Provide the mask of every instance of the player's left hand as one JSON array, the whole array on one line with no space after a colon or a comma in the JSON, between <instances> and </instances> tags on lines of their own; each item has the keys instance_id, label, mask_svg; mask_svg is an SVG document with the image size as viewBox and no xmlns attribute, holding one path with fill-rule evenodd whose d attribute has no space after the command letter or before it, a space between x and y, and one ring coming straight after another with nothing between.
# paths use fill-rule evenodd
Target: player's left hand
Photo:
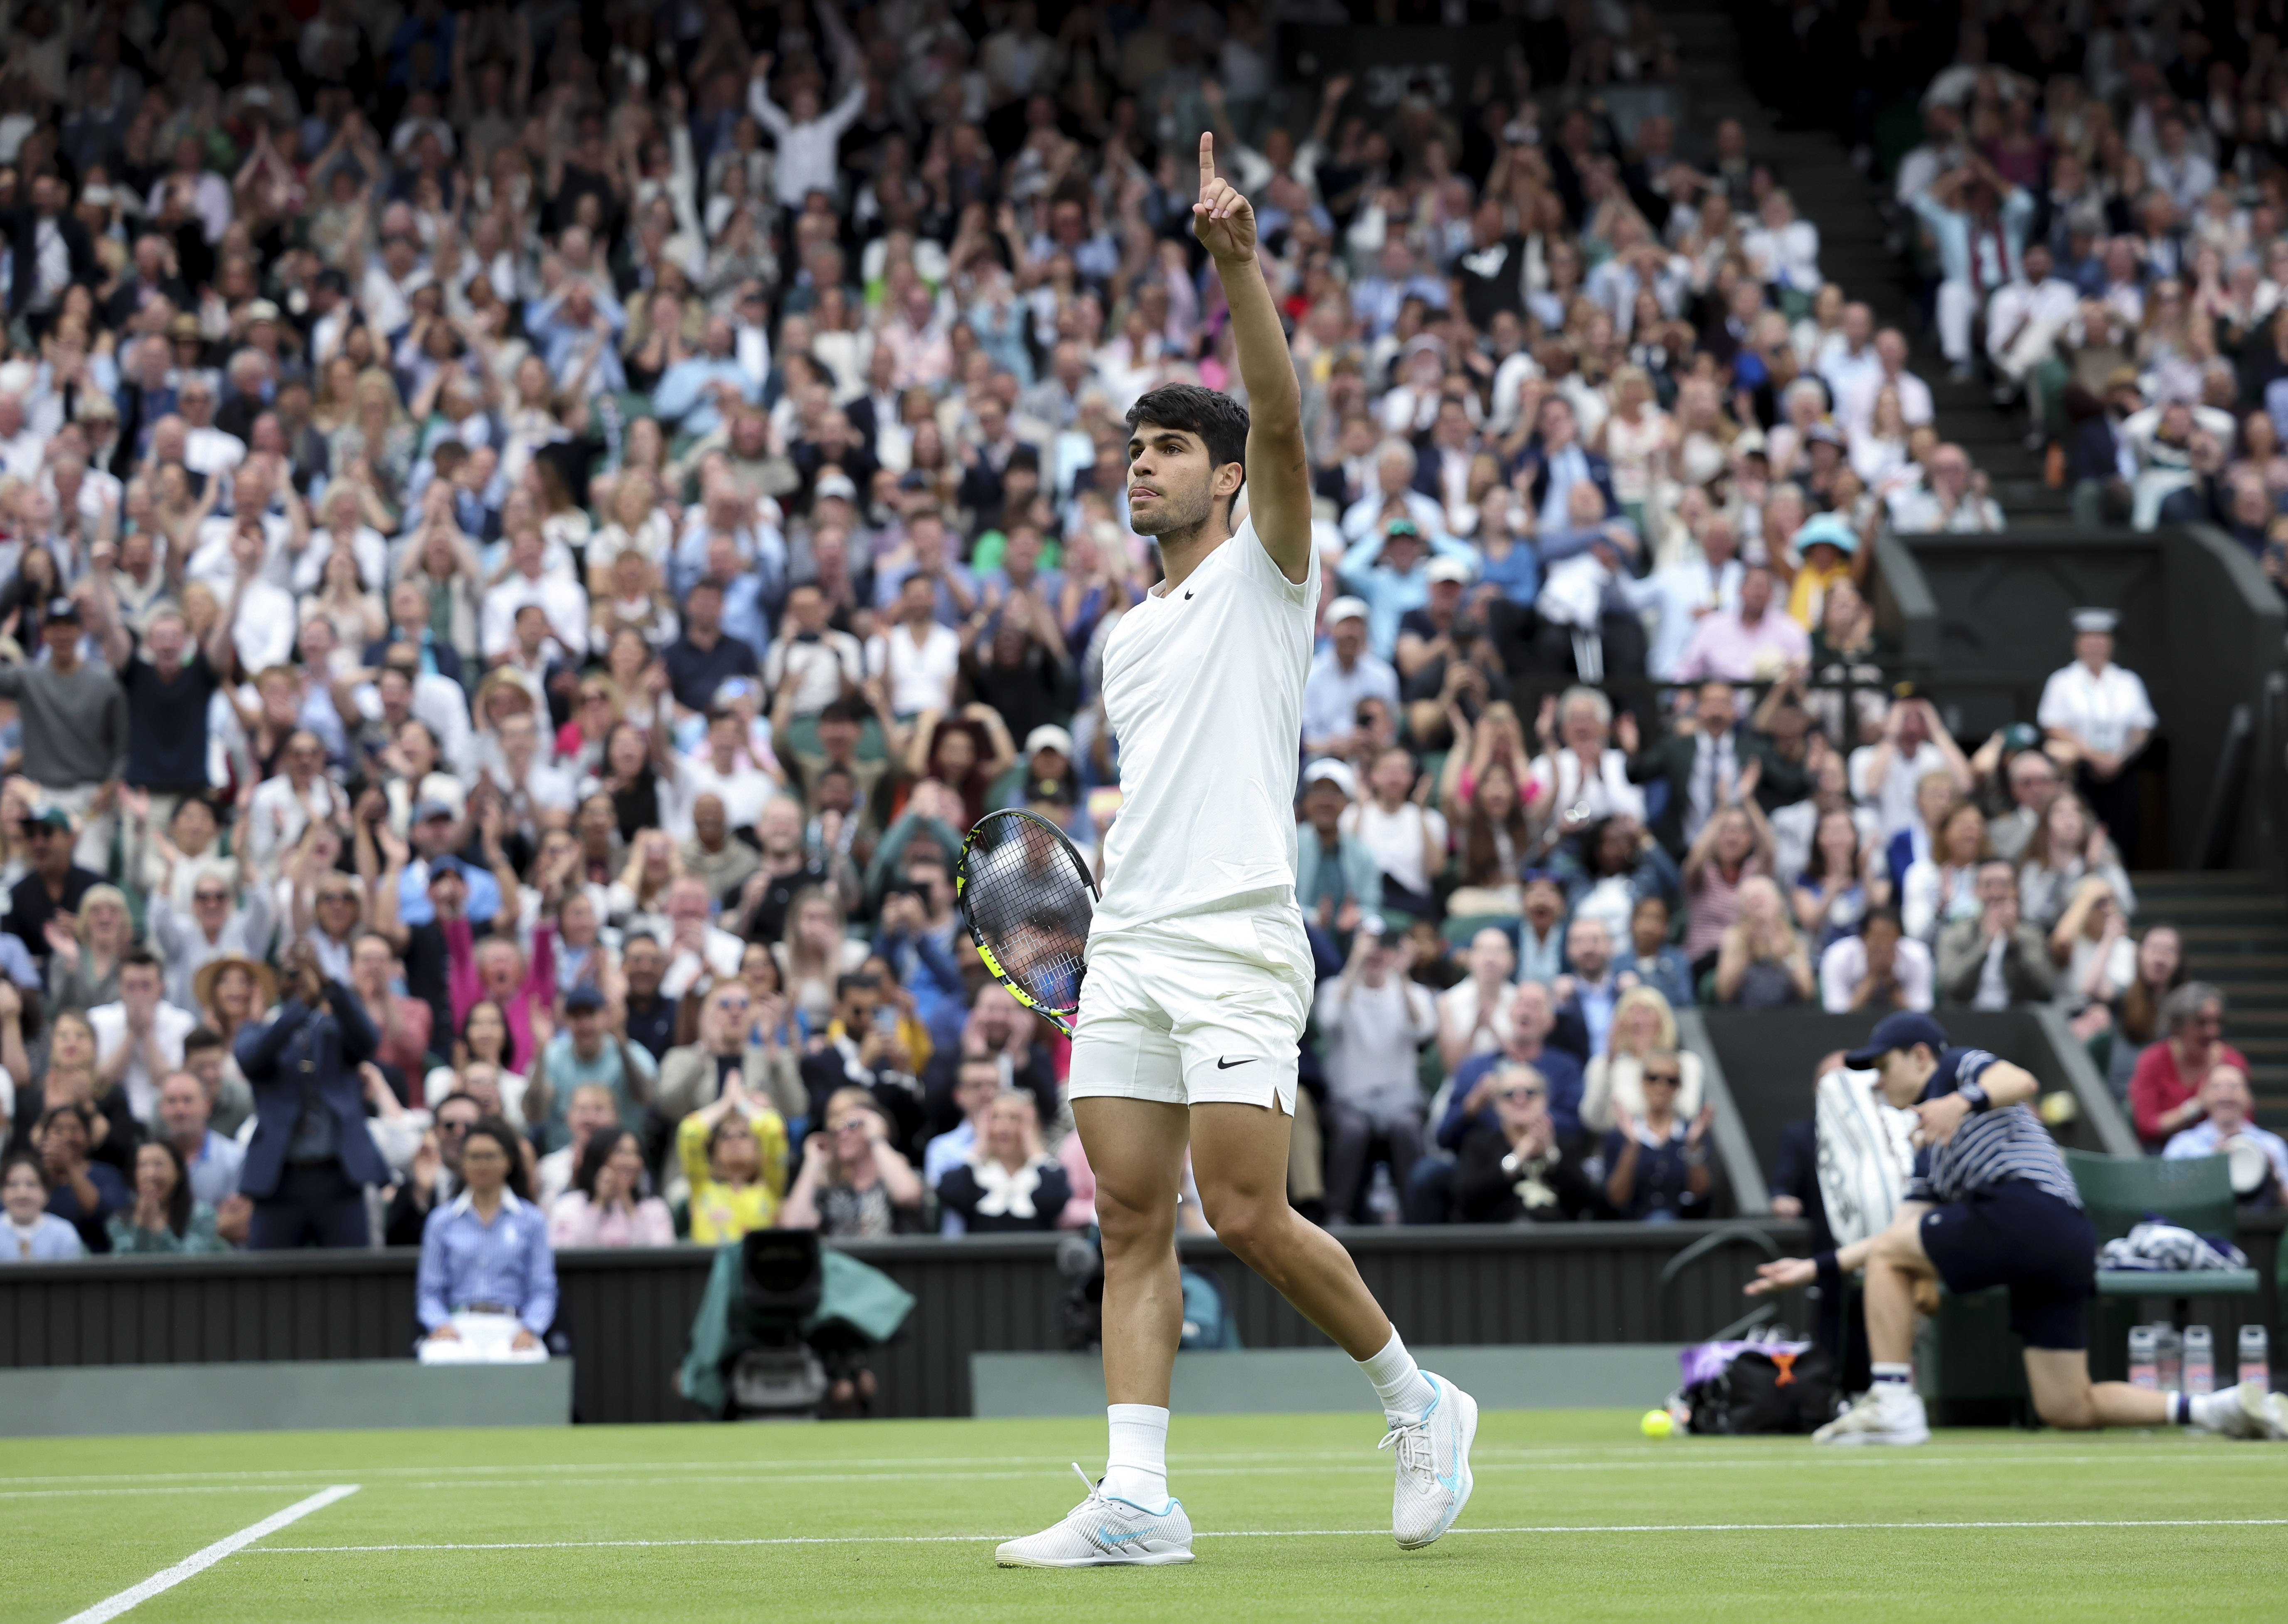
<instances>
[{"instance_id":1,"label":"player's left hand","mask_svg":"<svg viewBox=\"0 0 2288 1624\"><path fill-rule=\"evenodd\" d=\"M1914 1107L1920 1121L1916 1138L1919 1145L1934 1146L1946 1145L1969 1113L1969 1104L1958 1095L1946 1095L1935 1099L1920 1103Z\"/></svg>"},{"instance_id":2,"label":"player's left hand","mask_svg":"<svg viewBox=\"0 0 2288 1624\"><path fill-rule=\"evenodd\" d=\"M1195 235L1219 263L1243 263L1254 257L1257 241L1256 219L1250 202L1215 173L1212 133L1203 132L1199 147L1200 194L1193 210Z\"/></svg>"},{"instance_id":3,"label":"player's left hand","mask_svg":"<svg viewBox=\"0 0 2288 1624\"><path fill-rule=\"evenodd\" d=\"M1815 1284L1817 1278L1817 1266L1811 1259L1786 1258L1759 1264L1757 1279L1747 1283L1744 1289L1746 1295L1762 1296Z\"/></svg>"}]
</instances>

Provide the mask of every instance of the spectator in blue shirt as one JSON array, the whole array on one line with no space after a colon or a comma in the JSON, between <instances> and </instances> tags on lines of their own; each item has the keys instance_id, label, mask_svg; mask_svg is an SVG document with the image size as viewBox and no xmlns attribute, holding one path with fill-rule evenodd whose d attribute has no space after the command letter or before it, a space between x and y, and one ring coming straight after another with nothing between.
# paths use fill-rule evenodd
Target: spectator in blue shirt
<instances>
[{"instance_id":1,"label":"spectator in blue shirt","mask_svg":"<svg viewBox=\"0 0 2288 1624\"><path fill-rule=\"evenodd\" d=\"M488 1118L469 1129L462 1146L462 1191L451 1202L433 1209L425 1225L417 1281L417 1312L425 1332L421 1355L426 1362L482 1362L515 1358L545 1358L543 1340L557 1312L558 1289L545 1216L531 1200L515 1133L504 1121Z\"/></svg>"},{"instance_id":2,"label":"spectator in blue shirt","mask_svg":"<svg viewBox=\"0 0 2288 1624\"><path fill-rule=\"evenodd\" d=\"M760 401L760 383L740 366L735 353L735 335L728 320L716 315L706 322L700 353L683 358L666 368L653 392L652 404L659 416L681 434L698 436L711 433L724 423L724 408L736 400Z\"/></svg>"},{"instance_id":3,"label":"spectator in blue shirt","mask_svg":"<svg viewBox=\"0 0 2288 1624\"><path fill-rule=\"evenodd\" d=\"M1689 965L1680 948L1670 942L1671 909L1666 899L1656 894L1640 897L1631 915L1629 945L1614 962L1617 975L1633 974L1641 984L1659 992L1672 1008L1688 1007L1696 1002Z\"/></svg>"},{"instance_id":4,"label":"spectator in blue shirt","mask_svg":"<svg viewBox=\"0 0 2288 1624\"><path fill-rule=\"evenodd\" d=\"M958 1033L966 996L963 978L945 941L929 929L927 901L922 886L910 875L890 882L882 893L873 953L892 967L901 986L913 997L915 1015L939 1042L942 1033Z\"/></svg>"},{"instance_id":5,"label":"spectator in blue shirt","mask_svg":"<svg viewBox=\"0 0 2288 1624\"><path fill-rule=\"evenodd\" d=\"M1425 536L1422 527L1412 518L1396 517L1379 525L1345 555L1339 570L1346 590L1368 604L1369 641L1376 654L1386 661L1393 657L1401 619L1408 610L1424 607L1428 603L1429 564L1434 556L1451 557L1474 566L1476 554L1468 544L1443 535Z\"/></svg>"},{"instance_id":6,"label":"spectator in blue shirt","mask_svg":"<svg viewBox=\"0 0 2288 1624\"><path fill-rule=\"evenodd\" d=\"M1466 1130L1474 1122L1499 1127L1491 1100L1497 1068L1510 1062L1525 1064L1542 1075L1547 1085L1546 1109L1561 1142L1571 1142L1581 1131L1579 1110L1585 1086L1582 1062L1570 1052L1546 1045L1558 1023L1548 989L1538 982L1521 981L1512 994L1510 1038L1500 1049L1470 1058L1454 1072L1447 1110L1436 1130L1436 1145L1449 1153L1458 1152Z\"/></svg>"}]
</instances>

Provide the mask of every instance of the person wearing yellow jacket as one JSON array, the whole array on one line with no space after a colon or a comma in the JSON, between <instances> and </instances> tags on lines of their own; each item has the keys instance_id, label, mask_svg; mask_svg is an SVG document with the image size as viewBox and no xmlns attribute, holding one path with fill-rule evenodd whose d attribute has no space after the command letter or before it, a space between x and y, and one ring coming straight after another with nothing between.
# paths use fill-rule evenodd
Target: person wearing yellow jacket
<instances>
[{"instance_id":1,"label":"person wearing yellow jacket","mask_svg":"<svg viewBox=\"0 0 2288 1624\"><path fill-rule=\"evenodd\" d=\"M777 1111L747 1095L737 1069L726 1075L721 1093L713 1103L682 1118L677 1131L677 1153L688 1186L689 1238L695 1243L712 1246L737 1240L750 1231L773 1225L784 1196L789 1141L785 1122Z\"/></svg>"}]
</instances>

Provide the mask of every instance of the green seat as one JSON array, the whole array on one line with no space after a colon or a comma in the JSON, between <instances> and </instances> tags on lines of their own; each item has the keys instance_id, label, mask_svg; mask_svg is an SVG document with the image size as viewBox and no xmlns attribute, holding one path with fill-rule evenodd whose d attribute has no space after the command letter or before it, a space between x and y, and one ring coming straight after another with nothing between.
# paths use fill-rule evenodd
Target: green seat
<instances>
[{"instance_id":1,"label":"green seat","mask_svg":"<svg viewBox=\"0 0 2288 1624\"><path fill-rule=\"evenodd\" d=\"M2063 1153L2101 1244L2123 1236L2151 1213L2200 1233L2234 1236L2236 1216L2228 1159L2221 1156L2167 1160L2136 1155L2117 1157L2069 1149ZM2128 1297L2179 1297L2253 1295L2259 1290L2259 1276L2251 1269L2157 1273L2143 1271L2100 1269L2096 1279L2100 1295Z\"/></svg>"},{"instance_id":2,"label":"green seat","mask_svg":"<svg viewBox=\"0 0 2288 1624\"><path fill-rule=\"evenodd\" d=\"M1514 936L1518 926L1518 916L1510 915L1473 915L1449 917L1441 927L1441 934L1447 943L1456 947L1466 947L1480 930L1490 928L1502 930Z\"/></svg>"}]
</instances>

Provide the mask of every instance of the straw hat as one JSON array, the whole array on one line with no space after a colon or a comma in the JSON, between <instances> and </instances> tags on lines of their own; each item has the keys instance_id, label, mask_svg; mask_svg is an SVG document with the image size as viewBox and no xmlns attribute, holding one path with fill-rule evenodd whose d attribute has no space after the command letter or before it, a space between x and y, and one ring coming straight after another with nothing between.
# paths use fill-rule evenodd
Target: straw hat
<instances>
[{"instance_id":1,"label":"straw hat","mask_svg":"<svg viewBox=\"0 0 2288 1624\"><path fill-rule=\"evenodd\" d=\"M246 970L255 979L257 994L253 1008L258 1014L277 1003L278 985L275 974L268 965L241 952L227 952L204 964L195 973L192 988L195 1000L203 1009L212 1005L215 983L226 970L234 966Z\"/></svg>"}]
</instances>

